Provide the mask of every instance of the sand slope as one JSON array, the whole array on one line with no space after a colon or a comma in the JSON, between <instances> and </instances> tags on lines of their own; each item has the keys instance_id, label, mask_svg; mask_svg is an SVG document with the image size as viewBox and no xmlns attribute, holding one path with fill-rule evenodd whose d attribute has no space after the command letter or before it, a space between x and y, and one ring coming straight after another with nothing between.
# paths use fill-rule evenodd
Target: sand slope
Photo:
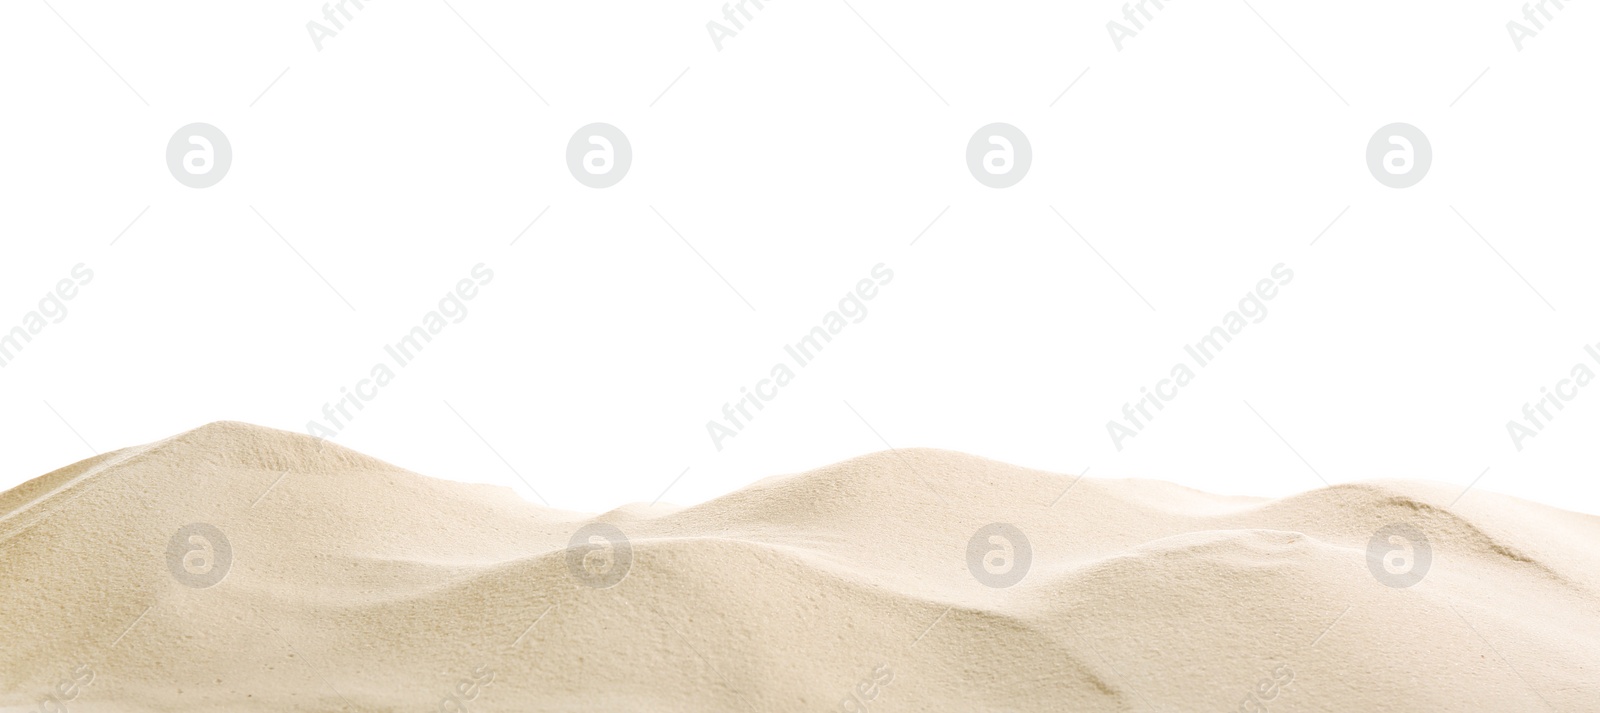
<instances>
[{"instance_id":1,"label":"sand slope","mask_svg":"<svg viewBox=\"0 0 1600 713\"><path fill-rule=\"evenodd\" d=\"M691 508L629 506L596 518L531 506L506 489L433 480L304 435L220 422L151 445L108 453L36 479L0 496L0 710L92 711L1357 711L1600 711L1600 520L1486 492L1433 484L1393 481L1338 486L1279 500L1214 496L1159 482L1076 479L933 449L879 453L798 475L772 478ZM1012 587L987 586L969 568L969 539L991 522L1013 525L1031 545L1031 565ZM1368 566L1373 534L1395 523L1425 535L1432 561L1416 584L1389 587ZM598 520L625 532L629 548L568 551L574 532ZM214 526L232 548L225 568L215 542L173 537L192 522ZM996 545L980 538L978 572Z\"/></svg>"}]
</instances>

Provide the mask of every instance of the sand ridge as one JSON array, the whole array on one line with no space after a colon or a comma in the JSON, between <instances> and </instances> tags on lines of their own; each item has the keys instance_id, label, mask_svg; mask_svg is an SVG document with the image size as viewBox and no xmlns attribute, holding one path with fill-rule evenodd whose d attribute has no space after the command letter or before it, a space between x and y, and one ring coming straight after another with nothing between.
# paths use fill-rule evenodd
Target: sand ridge
<instances>
[{"instance_id":1,"label":"sand ridge","mask_svg":"<svg viewBox=\"0 0 1600 713\"><path fill-rule=\"evenodd\" d=\"M1163 482L1105 480L1042 472L952 452L920 448L878 453L794 475L773 477L695 507L627 506L595 517L532 505L505 488L435 480L303 435L226 421L68 466L0 495L0 710L91 711L1014 711L1600 711L1600 519L1483 491L1405 480L1340 485L1277 500L1211 495Z\"/></svg>"}]
</instances>

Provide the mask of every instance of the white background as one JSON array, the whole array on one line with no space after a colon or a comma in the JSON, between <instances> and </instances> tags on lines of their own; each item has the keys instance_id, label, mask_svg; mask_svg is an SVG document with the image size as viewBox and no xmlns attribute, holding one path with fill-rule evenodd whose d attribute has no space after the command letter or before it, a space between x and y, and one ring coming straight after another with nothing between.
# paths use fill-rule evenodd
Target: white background
<instances>
[{"instance_id":1,"label":"white background","mask_svg":"<svg viewBox=\"0 0 1600 713\"><path fill-rule=\"evenodd\" d=\"M1279 496L1333 483L1380 478L1435 479L1600 514L1595 458L1600 386L1590 386L1518 452L1505 427L1600 342L1595 257L1597 7L1571 2L1517 51L1506 30L1520 3L1309 3L1173 0L1118 52L1106 31L1121 3L941 3L773 0L718 52L705 27L723 14L718 3L495 3L471 0L373 0L317 51L305 23L323 18L320 3L133 3L24 0L7 4L1 28L0 329L9 330L79 261L96 273L69 309L0 372L0 488L89 456L228 418L302 432L480 261L496 273L477 299L336 438L337 442L431 476L504 484L561 508L596 512L634 501L699 502L774 474L800 471L886 447L936 446L1054 471L1171 480L1208 491ZM881 261L896 278L744 431L716 451L705 427ZM1296 274L1277 300L1120 452L1105 429L1280 261ZM627 132L635 160L621 184L600 191L577 183L563 157L575 129L599 120ZM1032 141L1032 171L1007 190L981 186L964 165L967 139L992 121L1017 125ZM1391 121L1419 126L1434 147L1432 170L1411 189L1381 186L1364 164L1367 139ZM164 164L167 139L192 121L217 125L232 141L233 167L213 188L180 186Z\"/></svg>"}]
</instances>

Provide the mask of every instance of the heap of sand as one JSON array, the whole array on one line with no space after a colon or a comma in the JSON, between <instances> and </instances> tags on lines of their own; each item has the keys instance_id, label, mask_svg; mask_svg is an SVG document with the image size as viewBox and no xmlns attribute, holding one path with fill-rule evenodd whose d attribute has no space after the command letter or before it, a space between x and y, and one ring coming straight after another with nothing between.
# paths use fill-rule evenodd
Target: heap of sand
<instances>
[{"instance_id":1,"label":"heap of sand","mask_svg":"<svg viewBox=\"0 0 1600 713\"><path fill-rule=\"evenodd\" d=\"M147 446L119 450L49 473L0 496L0 710L103 711L899 711L1600 711L1600 519L1484 492L1410 481L1342 485L1279 500L1213 496L1162 482L1099 480L1040 472L952 452L922 449L877 453L803 474L771 478L694 508L630 507L595 517L532 506L507 489L434 480L299 434L220 422Z\"/></svg>"}]
</instances>

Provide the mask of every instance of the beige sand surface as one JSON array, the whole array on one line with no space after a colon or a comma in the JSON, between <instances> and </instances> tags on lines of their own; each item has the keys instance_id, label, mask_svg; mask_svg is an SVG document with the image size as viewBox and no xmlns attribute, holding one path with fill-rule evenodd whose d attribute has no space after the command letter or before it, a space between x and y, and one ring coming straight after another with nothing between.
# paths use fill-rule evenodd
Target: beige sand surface
<instances>
[{"instance_id":1,"label":"beige sand surface","mask_svg":"<svg viewBox=\"0 0 1600 713\"><path fill-rule=\"evenodd\" d=\"M0 710L95 711L1015 711L1600 711L1600 519L1474 489L1454 504L1460 487L1410 481L1342 485L1279 500L1213 496L1162 482L1079 479L937 450L886 451L797 475L771 478L694 508L630 506L596 517L540 508L502 488L433 480L304 435L220 422L150 445L109 453L45 475L0 496ZM1380 538L1397 560L1376 566L1392 584L1432 555L1419 582L1402 588L1381 582L1367 556L1375 533L1397 523L1424 535L1427 548ZM599 520L627 534L628 547L567 549L576 530ZM1009 523L1029 544L978 538L978 563L969 566L969 540L990 523ZM1016 571L1029 547L1032 562L1009 588L981 583Z\"/></svg>"}]
</instances>

